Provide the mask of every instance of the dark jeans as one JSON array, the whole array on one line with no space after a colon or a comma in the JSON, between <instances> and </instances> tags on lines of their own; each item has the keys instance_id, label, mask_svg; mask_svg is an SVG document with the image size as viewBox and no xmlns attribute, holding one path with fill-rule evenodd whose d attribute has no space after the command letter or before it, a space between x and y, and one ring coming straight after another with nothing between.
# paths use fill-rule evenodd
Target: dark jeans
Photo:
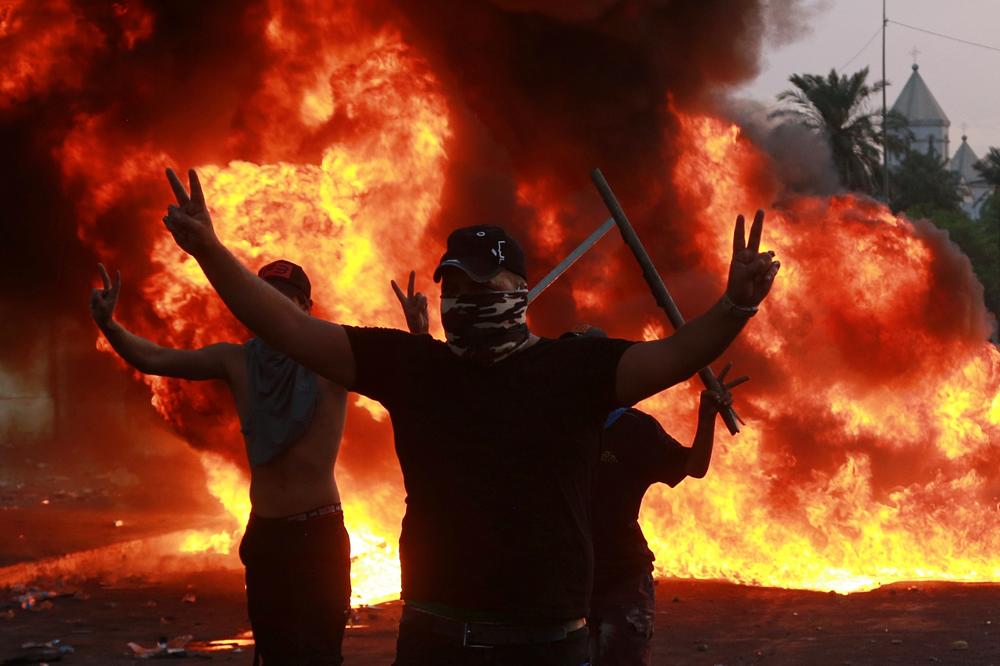
<instances>
[{"instance_id":1,"label":"dark jeans","mask_svg":"<svg viewBox=\"0 0 1000 666\"><path fill-rule=\"evenodd\" d=\"M490 647L463 647L459 639L436 634L419 614L405 615L400 623L395 666L587 666L589 662L588 656L587 627L571 632L564 640L544 643Z\"/></svg>"},{"instance_id":2,"label":"dark jeans","mask_svg":"<svg viewBox=\"0 0 1000 666\"><path fill-rule=\"evenodd\" d=\"M246 568L248 612L256 645L255 663L270 666L285 664L338 665L342 663L341 646L350 605L350 545L342 514L338 512L300 521L260 518L252 514L240 547L240 558Z\"/></svg>"},{"instance_id":3,"label":"dark jeans","mask_svg":"<svg viewBox=\"0 0 1000 666\"><path fill-rule=\"evenodd\" d=\"M591 662L593 666L648 666L651 662L651 646L655 609L655 597L652 574L644 573L634 574L601 584L594 592L591 615L588 621L590 630Z\"/></svg>"}]
</instances>

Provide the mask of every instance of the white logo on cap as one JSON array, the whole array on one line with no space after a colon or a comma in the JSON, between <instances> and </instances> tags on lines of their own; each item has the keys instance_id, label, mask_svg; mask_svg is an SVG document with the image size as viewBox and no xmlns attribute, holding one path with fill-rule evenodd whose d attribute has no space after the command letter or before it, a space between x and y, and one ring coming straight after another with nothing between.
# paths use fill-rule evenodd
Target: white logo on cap
<instances>
[{"instance_id":1,"label":"white logo on cap","mask_svg":"<svg viewBox=\"0 0 1000 666\"><path fill-rule=\"evenodd\" d=\"M486 233L483 231L477 232L477 237L485 237Z\"/></svg>"},{"instance_id":2,"label":"white logo on cap","mask_svg":"<svg viewBox=\"0 0 1000 666\"><path fill-rule=\"evenodd\" d=\"M498 263L503 263L505 259L502 249L503 244L507 241L501 240L497 241L497 248L490 251L498 258Z\"/></svg>"}]
</instances>

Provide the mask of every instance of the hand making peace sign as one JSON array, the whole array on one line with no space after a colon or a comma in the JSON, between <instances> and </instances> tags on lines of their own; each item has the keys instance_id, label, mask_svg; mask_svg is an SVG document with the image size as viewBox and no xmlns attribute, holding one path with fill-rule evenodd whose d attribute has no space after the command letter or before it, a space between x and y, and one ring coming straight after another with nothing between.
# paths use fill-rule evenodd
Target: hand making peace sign
<instances>
[{"instance_id":1,"label":"hand making peace sign","mask_svg":"<svg viewBox=\"0 0 1000 666\"><path fill-rule=\"evenodd\" d=\"M111 321L121 288L121 272L117 270L113 285L104 264L99 263L98 267L102 278L103 288L94 288L91 293L90 306L92 316L96 324L103 329Z\"/></svg>"},{"instance_id":2,"label":"hand making peace sign","mask_svg":"<svg viewBox=\"0 0 1000 666\"><path fill-rule=\"evenodd\" d=\"M732 406L733 400L730 390L750 380L748 375L741 376L725 384L726 376L732 367L732 363L727 363L718 376L718 380L721 391L704 390L701 394L700 410L705 414L716 413Z\"/></svg>"},{"instance_id":3,"label":"hand making peace sign","mask_svg":"<svg viewBox=\"0 0 1000 666\"><path fill-rule=\"evenodd\" d=\"M414 293L415 271L410 271L407 293L405 295L394 280L390 281L393 289L402 306L407 325L411 333L416 334L428 333L429 321L426 296L419 292Z\"/></svg>"},{"instance_id":4,"label":"hand making peace sign","mask_svg":"<svg viewBox=\"0 0 1000 666\"><path fill-rule=\"evenodd\" d=\"M737 218L734 233L733 252L728 281L727 294L735 304L745 307L756 307L767 295L780 268L780 262L774 260L775 253L771 251L760 253L759 248L763 227L764 211L759 209L756 214L749 233L749 237L745 241L744 218L741 214Z\"/></svg>"},{"instance_id":5,"label":"hand making peace sign","mask_svg":"<svg viewBox=\"0 0 1000 666\"><path fill-rule=\"evenodd\" d=\"M194 169L189 169L190 196L172 169L168 168L165 173L179 205L169 205L163 221L179 246L188 253L196 256L199 252L217 241L198 176Z\"/></svg>"}]
</instances>

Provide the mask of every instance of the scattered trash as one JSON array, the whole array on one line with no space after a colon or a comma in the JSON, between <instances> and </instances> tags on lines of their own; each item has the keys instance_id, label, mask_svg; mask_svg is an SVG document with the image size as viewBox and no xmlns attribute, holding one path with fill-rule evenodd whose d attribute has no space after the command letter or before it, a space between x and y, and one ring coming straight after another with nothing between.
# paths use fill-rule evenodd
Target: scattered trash
<instances>
[{"instance_id":1,"label":"scattered trash","mask_svg":"<svg viewBox=\"0 0 1000 666\"><path fill-rule=\"evenodd\" d=\"M33 641L22 643L21 649L27 649L40 648L53 649L58 651L62 654L72 654L75 650L71 645L62 644L61 639L54 639L44 643Z\"/></svg>"},{"instance_id":2,"label":"scattered trash","mask_svg":"<svg viewBox=\"0 0 1000 666\"><path fill-rule=\"evenodd\" d=\"M54 639L46 642L29 641L21 644L20 649L26 652L17 656L9 658L3 661L3 665L24 664L42 664L53 661L60 661L64 655L74 653L74 648L67 644L63 644L60 639Z\"/></svg>"},{"instance_id":3,"label":"scattered trash","mask_svg":"<svg viewBox=\"0 0 1000 666\"><path fill-rule=\"evenodd\" d=\"M187 656L186 646L193 639L193 635L187 634L173 638L168 640L165 636L159 638L156 647L145 647L140 644L133 642L127 644L133 655L143 659L158 658L174 658Z\"/></svg>"},{"instance_id":4,"label":"scattered trash","mask_svg":"<svg viewBox=\"0 0 1000 666\"><path fill-rule=\"evenodd\" d=\"M709 647L707 643L697 643L695 647L697 651L702 652L707 652Z\"/></svg>"},{"instance_id":5,"label":"scattered trash","mask_svg":"<svg viewBox=\"0 0 1000 666\"><path fill-rule=\"evenodd\" d=\"M32 588L25 590L21 587L22 593L14 597L14 601L24 610L47 610L53 607L51 599L61 598L74 596L76 593L72 591L57 592L50 590L41 590L36 588Z\"/></svg>"},{"instance_id":6,"label":"scattered trash","mask_svg":"<svg viewBox=\"0 0 1000 666\"><path fill-rule=\"evenodd\" d=\"M930 656L932 657L929 657L929 661L934 662L939 662L941 661L940 658L934 656Z\"/></svg>"},{"instance_id":7,"label":"scattered trash","mask_svg":"<svg viewBox=\"0 0 1000 666\"><path fill-rule=\"evenodd\" d=\"M955 651L961 651L968 650L969 646L967 641L963 640L956 640L951 643L951 649Z\"/></svg>"},{"instance_id":8,"label":"scattered trash","mask_svg":"<svg viewBox=\"0 0 1000 666\"><path fill-rule=\"evenodd\" d=\"M182 600L184 603L195 604L197 601L197 597L193 592L188 592L183 596Z\"/></svg>"},{"instance_id":9,"label":"scattered trash","mask_svg":"<svg viewBox=\"0 0 1000 666\"><path fill-rule=\"evenodd\" d=\"M118 519L114 521L114 527L119 528L123 526L124 525L124 521L120 519Z\"/></svg>"}]
</instances>

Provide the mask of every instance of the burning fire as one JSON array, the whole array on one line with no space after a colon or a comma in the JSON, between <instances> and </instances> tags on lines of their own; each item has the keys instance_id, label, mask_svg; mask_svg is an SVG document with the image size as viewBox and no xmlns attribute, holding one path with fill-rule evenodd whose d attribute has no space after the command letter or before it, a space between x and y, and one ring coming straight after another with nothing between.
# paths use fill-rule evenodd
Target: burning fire
<instances>
[{"instance_id":1,"label":"burning fire","mask_svg":"<svg viewBox=\"0 0 1000 666\"><path fill-rule=\"evenodd\" d=\"M904 579L1000 580L1000 491L995 463L1000 436L1000 352L987 343L981 295L943 234L922 223L896 217L873 201L849 195L774 201L781 193L767 157L727 122L672 107L680 135L671 138L680 156L661 188L675 192L697 272L723 283L734 214L767 207L765 246L776 250L784 265L773 294L729 355L755 379L736 399L750 425L734 440L721 433L710 475L672 489L656 486L646 497L642 519L662 575L721 578L758 584L850 591ZM157 222L168 199L161 167L193 164L200 172L219 236L251 268L278 256L296 260L313 277L317 316L350 323L402 326L402 318L387 283L414 267L425 281L442 241L430 227L442 203L453 137L450 100L425 58L387 22L370 24L347 2L299 13L274 0L261 9L260 38L267 64L224 129L193 147L154 131L134 136L123 131L113 108L80 107L57 155L69 191L77 197L78 235L113 268L122 266L126 284L121 316L132 329L167 346L192 347L246 336L212 291L195 262L176 248ZM234 553L248 510L246 478L236 465L243 451L226 396L212 385L144 377L159 413L201 449L209 488L232 518L231 530L189 535L180 550ZM18 57L0 66L0 111L51 87L79 86L76 70L59 64L106 43L68 10L27 23L16 2L0 12L0 41L13 44ZM353 546L355 601L367 604L398 595L397 539L404 490L395 481L374 482L346 455L337 469ZM513 194L522 208L535 211L535 249L553 258L584 230L570 222L575 205L535 174L521 177ZM692 437L698 387L691 381L643 403L678 440ZM352 403L345 445L391 456L383 410L369 400ZM613 265L609 262L589 285L573 284L572 297L578 312L615 309ZM131 49L155 29L139 3L120 3L121 42ZM652 311L648 320L623 322L619 334L640 338L663 333ZM122 239L106 231L124 214L141 230ZM169 136L190 114L161 128Z\"/></svg>"},{"instance_id":2,"label":"burning fire","mask_svg":"<svg viewBox=\"0 0 1000 666\"><path fill-rule=\"evenodd\" d=\"M658 574L718 578L750 583L849 592L899 580L997 581L1000 577L1000 510L992 465L1000 440L1000 352L986 341L986 328L970 320L934 318L943 287L936 285L943 239L869 200L846 195L825 200L797 199L768 212L764 249L775 249L785 266L765 307L744 335L747 345L762 362L770 384L748 389L740 402L752 416L750 426L735 440L722 435L710 474L703 481L690 480L673 490L657 485L646 497L641 521L657 556ZM730 125L716 119L679 114L686 148L674 171L673 184L696 220L703 264L711 273L725 274L732 212L752 210L771 193L754 191L746 184L758 181L763 157ZM695 386L689 383L643 404L677 435L691 436ZM823 447L822 465L802 475L792 449L808 453L811 447ZM795 429L793 437L807 437L810 448L786 439L781 424ZM887 470L887 462L910 467Z\"/></svg>"}]
</instances>

